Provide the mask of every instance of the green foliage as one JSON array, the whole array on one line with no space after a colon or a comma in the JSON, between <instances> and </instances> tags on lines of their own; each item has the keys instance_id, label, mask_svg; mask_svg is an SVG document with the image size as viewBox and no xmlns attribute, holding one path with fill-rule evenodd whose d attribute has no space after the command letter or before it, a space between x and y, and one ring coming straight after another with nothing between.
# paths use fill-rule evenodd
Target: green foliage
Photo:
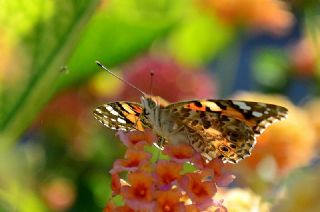
<instances>
[{"instance_id":1,"label":"green foliage","mask_svg":"<svg viewBox=\"0 0 320 212\"><path fill-rule=\"evenodd\" d=\"M4 105L3 111L6 111L0 119L0 124L2 145L9 146L15 143L21 134L30 124L36 115L55 93L62 88L67 87L82 80L86 80L98 70L93 62L98 59L103 61L109 66L119 63L145 49L151 45L152 41L166 34L174 22L174 17L168 16L168 18L150 17L149 21L141 23L141 18L132 19L129 15L131 11L129 3L119 12L117 7L108 7L99 9L93 19L90 19L97 6L99 1L94 1L54 1L52 6L54 11L49 18L44 18L39 15L34 25L33 29L26 34L23 39L25 60L31 61L30 65L24 68L28 75L26 82L22 82L23 87L15 95L5 96L1 98L11 100L9 104ZM6 91L2 95L8 95ZM47 11L42 11L45 15ZM127 17L122 15L127 13ZM139 14L138 10L135 15Z\"/></svg>"}]
</instances>

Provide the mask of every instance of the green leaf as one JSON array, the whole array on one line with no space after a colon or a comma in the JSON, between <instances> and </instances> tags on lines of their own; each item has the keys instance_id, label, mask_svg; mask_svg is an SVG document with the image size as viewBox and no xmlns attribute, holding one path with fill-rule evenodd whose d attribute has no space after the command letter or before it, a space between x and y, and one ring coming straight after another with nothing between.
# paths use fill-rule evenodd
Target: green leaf
<instances>
[{"instance_id":1,"label":"green leaf","mask_svg":"<svg viewBox=\"0 0 320 212\"><path fill-rule=\"evenodd\" d=\"M2 145L9 145L13 143L31 122L36 115L53 94L52 84L60 74L59 70L59 66L67 60L75 45L80 33L94 11L99 2L98 0L88 1L79 1L75 0L71 1L56 0L54 5L55 11L50 19L44 19L40 15L37 23L34 28L24 40L26 54L31 62L30 66L24 69L30 77L21 92L1 120L0 127L1 131L0 139ZM47 11L42 11L44 15Z\"/></svg>"}]
</instances>

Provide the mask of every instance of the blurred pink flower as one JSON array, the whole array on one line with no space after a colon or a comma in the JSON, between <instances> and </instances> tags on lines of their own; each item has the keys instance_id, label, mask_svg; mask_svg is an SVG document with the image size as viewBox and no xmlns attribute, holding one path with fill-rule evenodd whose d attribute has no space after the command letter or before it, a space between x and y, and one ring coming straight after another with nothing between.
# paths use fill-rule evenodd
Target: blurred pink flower
<instances>
[{"instance_id":1,"label":"blurred pink flower","mask_svg":"<svg viewBox=\"0 0 320 212\"><path fill-rule=\"evenodd\" d=\"M319 58L318 49L320 46L320 42L316 43L315 41L318 39L313 39L308 36L306 36L298 42L293 45L289 48L289 58L294 72L298 75L306 77L314 76L315 75L318 68L317 65L317 59ZM318 36L319 38L319 35L315 35Z\"/></svg>"},{"instance_id":2,"label":"blurred pink flower","mask_svg":"<svg viewBox=\"0 0 320 212\"><path fill-rule=\"evenodd\" d=\"M47 204L49 208L53 210L54 211L65 211L71 207L75 200L76 196L76 192L74 187L72 183L68 180L60 178L56 178L46 183L41 186L41 193L43 198Z\"/></svg>"},{"instance_id":3,"label":"blurred pink flower","mask_svg":"<svg viewBox=\"0 0 320 212\"><path fill-rule=\"evenodd\" d=\"M172 58L158 55L147 55L139 58L125 66L124 79L133 84L142 90L147 93L151 93L151 90L153 95L159 96L172 102L186 99L197 98L212 98L215 94L215 84L212 78L205 72L185 67L179 64ZM140 101L140 93L125 84L120 94L120 98L124 100L129 100ZM150 73L154 72L153 81L152 90L150 84L151 80Z\"/></svg>"}]
</instances>

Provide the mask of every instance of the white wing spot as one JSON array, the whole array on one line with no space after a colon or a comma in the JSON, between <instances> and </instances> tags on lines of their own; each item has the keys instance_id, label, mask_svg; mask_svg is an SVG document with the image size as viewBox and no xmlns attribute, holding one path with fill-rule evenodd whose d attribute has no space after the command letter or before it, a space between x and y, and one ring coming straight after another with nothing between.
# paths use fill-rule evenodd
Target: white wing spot
<instances>
[{"instance_id":1,"label":"white wing spot","mask_svg":"<svg viewBox=\"0 0 320 212\"><path fill-rule=\"evenodd\" d=\"M252 114L253 116L258 117L262 117L263 114L259 112L255 111L253 111Z\"/></svg>"},{"instance_id":2,"label":"white wing spot","mask_svg":"<svg viewBox=\"0 0 320 212\"><path fill-rule=\"evenodd\" d=\"M119 118L116 120L120 123L121 123L125 124L126 122L124 119L120 118Z\"/></svg>"},{"instance_id":3,"label":"white wing spot","mask_svg":"<svg viewBox=\"0 0 320 212\"><path fill-rule=\"evenodd\" d=\"M120 115L119 114L118 112L112 109L111 111L110 109L110 113L116 116Z\"/></svg>"},{"instance_id":4,"label":"white wing spot","mask_svg":"<svg viewBox=\"0 0 320 212\"><path fill-rule=\"evenodd\" d=\"M101 114L102 113L101 109L97 108L95 111Z\"/></svg>"},{"instance_id":5,"label":"white wing spot","mask_svg":"<svg viewBox=\"0 0 320 212\"><path fill-rule=\"evenodd\" d=\"M210 108L211 111L221 111L221 109L216 103L212 102L208 102L210 101L206 102L205 101L204 105Z\"/></svg>"},{"instance_id":6,"label":"white wing spot","mask_svg":"<svg viewBox=\"0 0 320 212\"><path fill-rule=\"evenodd\" d=\"M251 110L251 107L246 104L245 102L237 101L232 101L233 103L234 104L240 107L241 109L246 110Z\"/></svg>"},{"instance_id":7,"label":"white wing spot","mask_svg":"<svg viewBox=\"0 0 320 212\"><path fill-rule=\"evenodd\" d=\"M110 111L113 111L113 108L111 106L107 105L105 105L105 107L108 111L112 112Z\"/></svg>"}]
</instances>

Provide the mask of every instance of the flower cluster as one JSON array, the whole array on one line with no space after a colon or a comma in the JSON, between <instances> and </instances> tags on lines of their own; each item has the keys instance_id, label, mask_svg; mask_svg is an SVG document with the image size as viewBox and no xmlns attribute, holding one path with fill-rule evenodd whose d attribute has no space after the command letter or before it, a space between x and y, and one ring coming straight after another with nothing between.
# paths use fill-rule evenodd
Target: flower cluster
<instances>
[{"instance_id":1,"label":"flower cluster","mask_svg":"<svg viewBox=\"0 0 320 212\"><path fill-rule=\"evenodd\" d=\"M233 181L234 176L222 172L223 163L217 159L208 162L203 159L199 153L195 152L191 146L185 144L171 145L165 145L161 159L157 158L152 159L152 154L146 150L145 146L151 144L155 141L155 137L150 131L144 132L130 132L128 133L118 132L119 137L128 148L123 159L116 160L113 167L110 172L112 180L112 197L119 195L123 198L123 205L117 206L112 199L108 202L104 211L202 211L217 211L226 211L226 209L222 204L223 200L217 200L213 198L217 192L217 186L225 186ZM127 173L127 180L119 178L125 173ZM186 162L192 164L187 168Z\"/></svg>"}]
</instances>

